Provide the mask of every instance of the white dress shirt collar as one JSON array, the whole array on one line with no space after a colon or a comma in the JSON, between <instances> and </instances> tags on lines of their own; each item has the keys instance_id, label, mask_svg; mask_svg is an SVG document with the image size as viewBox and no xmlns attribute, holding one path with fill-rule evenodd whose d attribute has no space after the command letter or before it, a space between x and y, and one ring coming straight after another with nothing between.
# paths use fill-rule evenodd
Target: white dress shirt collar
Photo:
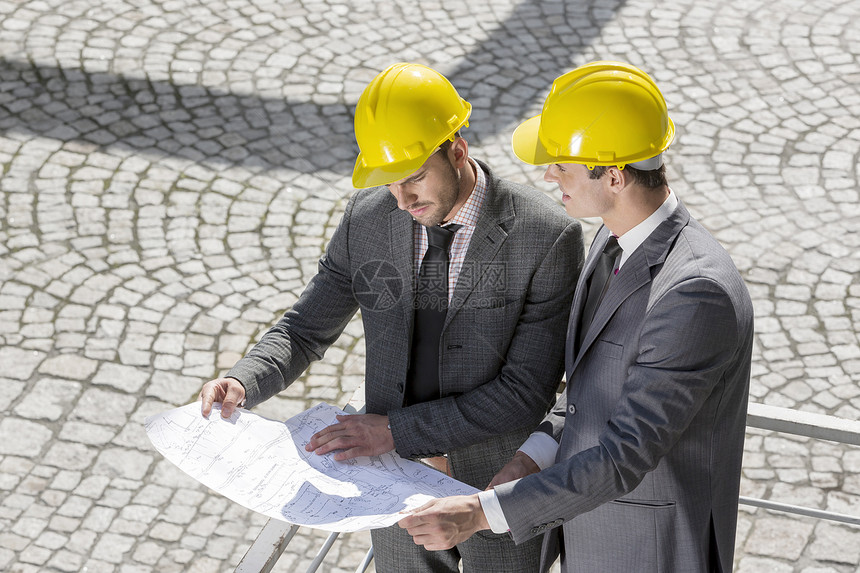
<instances>
[{"instance_id":1,"label":"white dress shirt collar","mask_svg":"<svg viewBox=\"0 0 860 573\"><path fill-rule=\"evenodd\" d=\"M618 267L620 269L629 257L650 235L655 229L673 213L679 202L674 193L670 189L669 194L665 201L650 216L640 223L618 238L618 242L623 251Z\"/></svg>"}]
</instances>

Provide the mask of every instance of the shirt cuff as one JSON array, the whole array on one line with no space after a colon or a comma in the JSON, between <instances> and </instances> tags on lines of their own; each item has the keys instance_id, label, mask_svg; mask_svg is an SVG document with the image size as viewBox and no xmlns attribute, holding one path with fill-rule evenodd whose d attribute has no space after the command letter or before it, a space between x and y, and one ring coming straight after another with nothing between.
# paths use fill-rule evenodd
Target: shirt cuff
<instances>
[{"instance_id":1,"label":"shirt cuff","mask_svg":"<svg viewBox=\"0 0 860 573\"><path fill-rule=\"evenodd\" d=\"M497 534L502 534L509 531L508 525L500 504L494 490L486 490L478 493L478 497L483 511L492 531Z\"/></svg>"},{"instance_id":2,"label":"shirt cuff","mask_svg":"<svg viewBox=\"0 0 860 573\"><path fill-rule=\"evenodd\" d=\"M533 432L518 450L524 453L536 463L541 470L543 470L554 465L557 452L559 447L558 442L548 434L543 432Z\"/></svg>"}]
</instances>

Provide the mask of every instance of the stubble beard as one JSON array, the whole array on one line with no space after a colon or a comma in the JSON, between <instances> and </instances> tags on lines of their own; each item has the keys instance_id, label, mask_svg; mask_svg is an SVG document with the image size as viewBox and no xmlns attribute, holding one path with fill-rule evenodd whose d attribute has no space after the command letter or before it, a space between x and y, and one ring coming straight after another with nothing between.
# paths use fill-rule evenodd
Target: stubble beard
<instances>
[{"instance_id":1,"label":"stubble beard","mask_svg":"<svg viewBox=\"0 0 860 573\"><path fill-rule=\"evenodd\" d=\"M448 161L445 162L446 168L442 185L444 192L440 194L437 204L438 205L431 214L414 219L424 226L434 226L443 222L456 204L459 197L460 187L460 182L455 169Z\"/></svg>"}]
</instances>

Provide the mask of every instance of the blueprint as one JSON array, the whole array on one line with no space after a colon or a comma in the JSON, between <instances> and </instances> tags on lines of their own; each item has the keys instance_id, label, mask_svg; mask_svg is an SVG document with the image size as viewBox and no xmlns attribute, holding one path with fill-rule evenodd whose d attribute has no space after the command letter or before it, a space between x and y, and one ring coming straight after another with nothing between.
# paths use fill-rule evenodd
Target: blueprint
<instances>
[{"instance_id":1,"label":"blueprint","mask_svg":"<svg viewBox=\"0 0 860 573\"><path fill-rule=\"evenodd\" d=\"M326 404L320 404L284 422L268 419L238 408L228 420L220 416L220 404L215 404L208 419L201 415L201 404L197 402L150 417L145 422L147 435L158 451L187 474L218 493L254 511L292 523L331 531L348 532L390 526L404 517L400 512L417 508L433 498L474 493L478 490L419 463L404 459L392 452L379 456L358 458L343 462L335 461L332 453L321 456L303 449L313 434L337 421L335 416L345 412Z\"/></svg>"}]
</instances>

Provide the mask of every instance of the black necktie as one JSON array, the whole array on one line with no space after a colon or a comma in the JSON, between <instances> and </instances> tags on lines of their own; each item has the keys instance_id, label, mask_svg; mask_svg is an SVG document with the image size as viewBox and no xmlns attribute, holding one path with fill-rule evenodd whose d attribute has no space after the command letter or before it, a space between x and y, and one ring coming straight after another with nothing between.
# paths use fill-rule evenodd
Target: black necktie
<instances>
[{"instance_id":1,"label":"black necktie","mask_svg":"<svg viewBox=\"0 0 860 573\"><path fill-rule=\"evenodd\" d=\"M613 274L615 261L622 250L615 236L610 236L593 272L588 282L587 296L580 322L578 341L581 346L594 315L608 287L609 282Z\"/></svg>"},{"instance_id":2,"label":"black necktie","mask_svg":"<svg viewBox=\"0 0 860 573\"><path fill-rule=\"evenodd\" d=\"M415 404L439 398L439 341L448 309L448 283L449 249L455 233L461 225L449 225L445 227L427 227L428 247L420 267L414 307L414 325L412 345L412 357L407 384L406 404Z\"/></svg>"}]
</instances>

